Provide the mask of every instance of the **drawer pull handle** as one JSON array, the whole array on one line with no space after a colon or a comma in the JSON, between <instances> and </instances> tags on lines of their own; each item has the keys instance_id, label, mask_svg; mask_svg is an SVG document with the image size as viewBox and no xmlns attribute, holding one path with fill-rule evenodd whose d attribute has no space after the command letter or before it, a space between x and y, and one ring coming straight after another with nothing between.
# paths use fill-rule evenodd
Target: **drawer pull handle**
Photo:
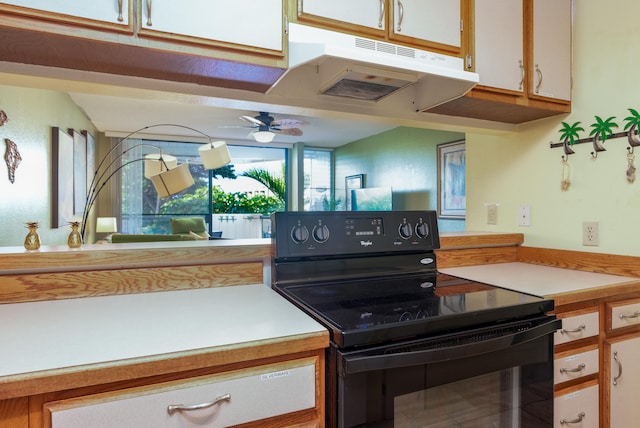
<instances>
[{"instance_id":1,"label":"drawer pull handle","mask_svg":"<svg viewBox=\"0 0 640 428\"><path fill-rule=\"evenodd\" d=\"M563 329L561 331L562 334L575 333L579 333L585 330L586 328L587 327L583 324L582 324L576 328L571 330Z\"/></svg>"},{"instance_id":2,"label":"drawer pull handle","mask_svg":"<svg viewBox=\"0 0 640 428\"><path fill-rule=\"evenodd\" d=\"M620 319L627 319L636 318L640 317L640 311L635 311L633 314L629 315L621 314L619 315Z\"/></svg>"},{"instance_id":3,"label":"drawer pull handle","mask_svg":"<svg viewBox=\"0 0 640 428\"><path fill-rule=\"evenodd\" d=\"M622 375L622 365L618 357L618 354L616 350L613 355L613 357L618 367L618 374L613 379L613 385L617 387L618 381Z\"/></svg>"},{"instance_id":4,"label":"drawer pull handle","mask_svg":"<svg viewBox=\"0 0 640 428\"><path fill-rule=\"evenodd\" d=\"M560 373L574 373L583 371L585 368L586 367L584 363L582 363L577 366L577 367L572 369L562 368L560 369Z\"/></svg>"},{"instance_id":5,"label":"drawer pull handle","mask_svg":"<svg viewBox=\"0 0 640 428\"><path fill-rule=\"evenodd\" d=\"M123 0L118 0L118 15L117 19L119 22L123 22Z\"/></svg>"},{"instance_id":6,"label":"drawer pull handle","mask_svg":"<svg viewBox=\"0 0 640 428\"><path fill-rule=\"evenodd\" d=\"M204 403L192 405L187 406L182 404L169 405L167 408L167 412L171 415L176 412L181 411L189 411L203 409L211 407L216 405L224 401L230 401L232 396L228 393L217 397L211 402Z\"/></svg>"},{"instance_id":7,"label":"drawer pull handle","mask_svg":"<svg viewBox=\"0 0 640 428\"><path fill-rule=\"evenodd\" d=\"M561 419L560 422L561 425L570 424L574 424L582 422L582 421L586 415L585 414L584 412L581 412L576 419L570 420L565 419Z\"/></svg>"}]
</instances>

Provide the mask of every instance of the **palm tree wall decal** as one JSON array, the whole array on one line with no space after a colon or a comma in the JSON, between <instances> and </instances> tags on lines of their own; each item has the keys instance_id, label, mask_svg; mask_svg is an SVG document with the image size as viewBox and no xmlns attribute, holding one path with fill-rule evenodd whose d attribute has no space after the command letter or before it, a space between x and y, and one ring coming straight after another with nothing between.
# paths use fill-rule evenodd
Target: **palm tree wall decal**
<instances>
[{"instance_id":1,"label":"palm tree wall decal","mask_svg":"<svg viewBox=\"0 0 640 428\"><path fill-rule=\"evenodd\" d=\"M634 109L628 108L631 115L625 118L626 123L624 128L627 132L628 141L631 147L640 146L640 138L638 135L638 128L640 125L640 113Z\"/></svg>"},{"instance_id":2,"label":"palm tree wall decal","mask_svg":"<svg viewBox=\"0 0 640 428\"><path fill-rule=\"evenodd\" d=\"M579 132L585 129L578 125L582 122L576 122L570 125L566 122L562 122L563 127L560 131L560 138L562 142L565 155L569 155L575 153L571 146L575 144L579 136Z\"/></svg>"},{"instance_id":3,"label":"palm tree wall decal","mask_svg":"<svg viewBox=\"0 0 640 428\"><path fill-rule=\"evenodd\" d=\"M603 145L607 138L613 134L613 128L617 128L618 126L613 120L616 116L612 116L603 121L599 116L595 116L596 122L590 125L593 128L589 135L593 137L593 147L595 152L601 152L606 150Z\"/></svg>"}]
</instances>

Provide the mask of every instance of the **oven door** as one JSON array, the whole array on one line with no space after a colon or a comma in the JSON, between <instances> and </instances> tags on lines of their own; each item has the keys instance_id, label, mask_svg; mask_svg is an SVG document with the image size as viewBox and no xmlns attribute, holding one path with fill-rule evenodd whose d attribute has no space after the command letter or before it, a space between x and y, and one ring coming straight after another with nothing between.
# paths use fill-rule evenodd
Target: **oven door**
<instances>
[{"instance_id":1,"label":"oven door","mask_svg":"<svg viewBox=\"0 0 640 428\"><path fill-rule=\"evenodd\" d=\"M552 316L543 316L532 320L403 343L350 352L335 351L332 359L336 366L336 378L328 383L335 387L336 410L335 419L328 424L342 428L351 427L469 427L540 428L553 426L553 334L562 324Z\"/></svg>"}]
</instances>

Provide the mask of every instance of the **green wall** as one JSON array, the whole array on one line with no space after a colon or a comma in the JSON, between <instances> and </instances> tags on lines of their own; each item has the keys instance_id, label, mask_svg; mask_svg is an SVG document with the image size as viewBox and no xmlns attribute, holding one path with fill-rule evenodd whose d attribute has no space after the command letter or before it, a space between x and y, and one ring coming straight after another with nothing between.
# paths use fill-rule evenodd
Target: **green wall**
<instances>
[{"instance_id":1,"label":"green wall","mask_svg":"<svg viewBox=\"0 0 640 428\"><path fill-rule=\"evenodd\" d=\"M336 184L336 194L344 200L345 190L345 176L360 174L365 174L365 187L382 187L391 186L393 191L393 208L400 210L412 210L437 209L437 189L438 183L436 145L464 139L464 134L413 128L401 127L339 147L335 150ZM457 231L466 229L464 220L439 219L439 231Z\"/></svg>"}]
</instances>

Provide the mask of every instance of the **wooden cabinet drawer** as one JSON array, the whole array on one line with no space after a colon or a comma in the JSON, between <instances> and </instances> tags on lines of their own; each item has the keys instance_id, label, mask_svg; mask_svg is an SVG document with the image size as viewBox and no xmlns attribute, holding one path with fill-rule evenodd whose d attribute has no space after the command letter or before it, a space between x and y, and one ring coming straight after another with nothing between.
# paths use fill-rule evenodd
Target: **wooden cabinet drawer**
<instances>
[{"instance_id":1,"label":"wooden cabinet drawer","mask_svg":"<svg viewBox=\"0 0 640 428\"><path fill-rule=\"evenodd\" d=\"M555 336L554 341L555 345L569 342L589 337L596 336L599 334L599 314L597 310L586 312L585 311L572 313L560 314L557 316L562 319L562 327Z\"/></svg>"},{"instance_id":2,"label":"wooden cabinet drawer","mask_svg":"<svg viewBox=\"0 0 640 428\"><path fill-rule=\"evenodd\" d=\"M624 327L636 325L640 325L640 299L632 299L616 302L611 302L606 304L606 309L607 329L611 330Z\"/></svg>"},{"instance_id":3,"label":"wooden cabinet drawer","mask_svg":"<svg viewBox=\"0 0 640 428\"><path fill-rule=\"evenodd\" d=\"M70 399L45 404L45 420L50 422L50 428L112 428L129 426L134 427L193 427L198 426L225 427L264 419L316 407L317 358L305 358L297 360L273 364L180 381ZM179 405L190 406L214 402L218 398L220 403L194 410L175 410L170 413L169 406Z\"/></svg>"},{"instance_id":4,"label":"wooden cabinet drawer","mask_svg":"<svg viewBox=\"0 0 640 428\"><path fill-rule=\"evenodd\" d=\"M599 369L599 354L597 344L591 346L556 354L554 361L554 383L556 384L576 379L591 374L597 373Z\"/></svg>"},{"instance_id":5,"label":"wooden cabinet drawer","mask_svg":"<svg viewBox=\"0 0 640 428\"><path fill-rule=\"evenodd\" d=\"M554 398L554 428L578 427L583 428L599 428L599 388L597 382L595 384L582 388L571 390Z\"/></svg>"}]
</instances>

